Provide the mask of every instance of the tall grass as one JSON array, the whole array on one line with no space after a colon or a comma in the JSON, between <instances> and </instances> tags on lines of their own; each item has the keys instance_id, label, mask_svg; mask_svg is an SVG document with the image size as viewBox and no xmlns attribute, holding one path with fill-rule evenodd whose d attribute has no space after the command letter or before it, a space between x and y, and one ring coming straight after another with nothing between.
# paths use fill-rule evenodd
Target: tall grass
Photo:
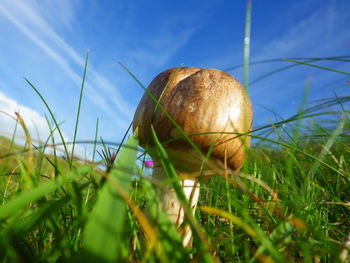
<instances>
[{"instance_id":1,"label":"tall grass","mask_svg":"<svg viewBox=\"0 0 350 263\"><path fill-rule=\"evenodd\" d=\"M265 144L254 144L250 150L248 159L242 172L233 177L229 176L228 185L222 173L201 188L200 208L192 222L197 237L192 250L182 248L180 237L163 212L159 215L156 210L146 218L142 211L145 203L156 208L158 199L146 173L135 165L137 138L131 137L118 154L117 161L108 174L100 169L98 163L88 164L74 161L72 168L65 159L54 162L54 157L35 150L31 153L33 170L28 164L29 152L18 151L18 145L10 150L11 141L2 139L1 160L1 181L2 205L0 209L1 230L0 255L3 262L74 261L107 262L135 261L152 262L184 262L196 259L209 262L217 261L306 262L310 261L329 262L338 262L347 250L344 245L349 231L349 161L350 157L349 142L349 114L340 109L338 122L324 125L313 120L303 119L309 111L305 109L299 116L302 120L298 136L293 130L270 126L278 133L278 140L251 135ZM140 232L146 233L148 241L145 247L140 240ZM163 154L159 143L160 156L164 161L165 166L171 165ZM302 126L307 122L313 123L308 129ZM332 101L324 101L327 106ZM227 207L231 202L231 212ZM170 175L175 173L169 168ZM57 169L60 173L55 177ZM346 98L336 98L340 101Z\"/></svg>"},{"instance_id":2,"label":"tall grass","mask_svg":"<svg viewBox=\"0 0 350 263\"><path fill-rule=\"evenodd\" d=\"M209 181L201 183L200 204L194 217L188 208L174 168L168 158L164 146L153 131L156 151L175 191L186 209L186 220L194 234L193 249L185 249L175 226L171 224L165 212L158 209L157 185L152 184L149 178L150 170L141 164L147 157L147 153L139 154L137 134L125 133L126 142L117 144L98 139L98 119L94 139L90 142L80 142L76 140L82 99L80 94L72 149L78 143L93 143L94 149L92 161L83 161L68 150L68 143L60 136L61 142L54 141L52 133L56 130L61 134L59 121L55 118L50 107L40 93L39 89L26 80L46 106L51 118L48 122L52 135L44 142L34 142L26 131L26 146L14 145L15 130L12 140L0 137L0 223L0 262L331 262L349 262L350 206L350 145L350 117L348 109L350 97L340 97L328 98L312 106L302 102L299 112L289 118L255 128L251 135L255 142L248 151L247 160L241 172L235 174L219 173ZM300 58L292 65L317 66L312 63L330 58ZM65 157L61 159L55 152L47 155L45 148L63 145ZM17 115L19 127L26 130L25 122ZM319 66L318 70L331 70L343 75L348 73ZM86 57L81 93L83 92L87 61ZM249 51L245 58L245 68L248 72ZM160 102L156 100L158 110L164 110ZM343 61L345 57L336 57L330 59ZM95 161L97 152L103 160ZM245 83L247 88L249 80L246 72ZM192 135L183 134L189 142ZM149 213L144 214L146 203ZM270 73L276 74L285 68Z\"/></svg>"},{"instance_id":3,"label":"tall grass","mask_svg":"<svg viewBox=\"0 0 350 263\"><path fill-rule=\"evenodd\" d=\"M0 221L0 257L3 262L70 262L74 261L95 262L220 262L347 262L349 249L346 245L350 228L350 184L349 171L350 149L350 125L348 107L350 97L336 97L323 100L311 106L302 104L299 112L290 118L256 128L251 135L255 141L248 153L248 157L242 171L234 176L219 174L201 186L200 206L194 218L188 213L188 221L196 237L191 250L183 248L179 235L163 211L158 211L156 188L149 180L149 171L137 163L137 135L131 136L121 148L108 142L98 140L98 123L94 142L95 149L105 160L106 169L101 168L101 162L84 162L75 158L60 158L54 154L45 154L45 148L49 147L50 138L37 147L27 132L27 143L24 148L14 144L12 140L2 138L0 153L0 186L1 194ZM186 204L177 180L176 173L167 157L162 145L155 135L157 153L181 200ZM146 216L143 212L146 202L150 209L150 214ZM24 121L18 116L19 125L25 130ZM57 120L51 130L60 128ZM138 160L144 160L144 155L139 155ZM67 146L69 142L60 142Z\"/></svg>"}]
</instances>

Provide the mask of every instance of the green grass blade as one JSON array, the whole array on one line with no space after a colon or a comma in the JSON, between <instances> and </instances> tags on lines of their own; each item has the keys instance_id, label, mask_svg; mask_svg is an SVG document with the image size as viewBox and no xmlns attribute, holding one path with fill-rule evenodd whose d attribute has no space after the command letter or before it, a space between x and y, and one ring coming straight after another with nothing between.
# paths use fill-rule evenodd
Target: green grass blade
<instances>
[{"instance_id":1,"label":"green grass blade","mask_svg":"<svg viewBox=\"0 0 350 263\"><path fill-rule=\"evenodd\" d=\"M152 133L155 144L155 148L160 159L162 165L166 173L169 177L171 180L172 185L177 194L178 197L182 204L188 208L189 206L189 202L186 197L184 193L181 185L179 181L180 180L175 169L169 159L167 154L165 150L162 146L157 136L153 127L152 128Z\"/></svg>"},{"instance_id":2,"label":"green grass blade","mask_svg":"<svg viewBox=\"0 0 350 263\"><path fill-rule=\"evenodd\" d=\"M68 161L70 164L70 158L66 143L65 142L61 129L60 130L59 125L51 109L44 98L38 90L28 79L24 78L25 80L37 94L43 102L50 114L50 115L54 122L61 139L62 143L64 147L65 153Z\"/></svg>"},{"instance_id":3,"label":"green grass blade","mask_svg":"<svg viewBox=\"0 0 350 263\"><path fill-rule=\"evenodd\" d=\"M83 260L90 262L116 262L121 256L121 244L126 241L121 238L125 227L124 223L127 217L126 210L126 203L123 198L123 194L115 187L116 183L127 194L131 186L131 179L135 169L135 165L137 154L137 150L138 141L135 136L131 136L128 140L119 155L116 164L109 174L110 178L104 185L102 189L98 193L98 197L96 205L89 218L84 230L83 245Z\"/></svg>"},{"instance_id":4,"label":"green grass blade","mask_svg":"<svg viewBox=\"0 0 350 263\"><path fill-rule=\"evenodd\" d=\"M300 64L291 64L293 65L289 65L281 67L262 75L255 79L250 82L249 84L252 85L264 79L281 72L295 67L300 66ZM308 62L312 62L316 60L308 60Z\"/></svg>"},{"instance_id":5,"label":"green grass blade","mask_svg":"<svg viewBox=\"0 0 350 263\"><path fill-rule=\"evenodd\" d=\"M336 141L343 130L345 125L345 120L346 119L342 118L339 123L339 124L329 138L325 144L323 145L321 150L310 169L307 176L307 181L304 185L305 191L309 197L311 199L313 192L314 194L314 190L311 186L310 181L314 181L314 177L317 171L323 162L324 159L327 154L329 154L330 150ZM337 169L335 168L333 167L333 169Z\"/></svg>"},{"instance_id":6,"label":"green grass blade","mask_svg":"<svg viewBox=\"0 0 350 263\"><path fill-rule=\"evenodd\" d=\"M346 72L330 68L317 65L304 62L288 59L284 59L287 61L296 63L309 66L325 70L335 72L341 74L347 75L350 76L350 73L348 72Z\"/></svg>"},{"instance_id":7,"label":"green grass blade","mask_svg":"<svg viewBox=\"0 0 350 263\"><path fill-rule=\"evenodd\" d=\"M53 162L48 158L46 158L53 167L54 167L55 171L55 177L56 177L60 174L62 174L59 168L58 163L57 153L55 143L54 132L57 128L58 127L53 128L51 125L49 120L47 116L45 114L45 118L50 131L50 133L48 137L46 143L45 141L45 145L47 145L51 137L51 139L53 147L53 156L54 160Z\"/></svg>"},{"instance_id":8,"label":"green grass blade","mask_svg":"<svg viewBox=\"0 0 350 263\"><path fill-rule=\"evenodd\" d=\"M169 79L166 84L166 85L161 93L154 109L153 114L157 111L158 107L158 105L159 105L162 98L165 92L172 81L181 68L182 67L178 67L171 75Z\"/></svg>"},{"instance_id":9,"label":"green grass blade","mask_svg":"<svg viewBox=\"0 0 350 263\"><path fill-rule=\"evenodd\" d=\"M70 172L64 177L58 177L57 179L44 183L40 184L36 187L28 191L23 191L16 197L0 207L0 220L3 220L29 205L31 203L33 203L44 197L47 194L54 191L64 184L68 180L73 180L77 177L77 173L80 174L86 173L87 169L90 170L90 167L82 167L75 171Z\"/></svg>"},{"instance_id":10,"label":"green grass blade","mask_svg":"<svg viewBox=\"0 0 350 263\"><path fill-rule=\"evenodd\" d=\"M327 60L343 62L350 62L349 57L350 59L350 56L337 56L333 57L292 57L288 59L297 60L311 60L316 61ZM278 58L274 59L267 59L255 61L250 62L249 65L251 66L256 65L269 63L276 62L281 62L285 61L285 58ZM240 64L238 65L237 65L224 69L224 71L231 71L244 67L244 64Z\"/></svg>"},{"instance_id":11,"label":"green grass blade","mask_svg":"<svg viewBox=\"0 0 350 263\"><path fill-rule=\"evenodd\" d=\"M95 131L94 143L93 152L92 159L93 163L95 161L96 149L97 145L97 141L99 126L99 120L97 117Z\"/></svg>"},{"instance_id":12,"label":"green grass blade","mask_svg":"<svg viewBox=\"0 0 350 263\"><path fill-rule=\"evenodd\" d=\"M69 199L68 196L64 197L64 198L52 201L48 201L42 204L35 210L31 214L26 217L29 217L19 223L16 223L15 231L15 235L22 238L29 232L33 230L34 228L38 226L39 223L45 221L49 216L53 214L67 203Z\"/></svg>"},{"instance_id":13,"label":"green grass blade","mask_svg":"<svg viewBox=\"0 0 350 263\"><path fill-rule=\"evenodd\" d=\"M72 149L71 154L71 159L70 161L72 165L74 154L75 144L77 133L79 120L81 104L82 102L82 96L83 94L85 81L87 68L88 62L89 53L87 51L86 57L84 69L82 82L79 99L78 108L77 112L75 128L74 133Z\"/></svg>"},{"instance_id":14,"label":"green grass blade","mask_svg":"<svg viewBox=\"0 0 350 263\"><path fill-rule=\"evenodd\" d=\"M291 236L294 230L294 226L288 221L285 221L276 227L270 235L268 236L270 241L272 242L274 246L269 247L275 249L276 249L274 256L278 256L276 259L283 262L286 261L276 252L279 250L283 250L284 246L288 245L291 241ZM262 242L263 243L256 251L254 255L254 258L258 258L264 251L268 249L268 247L266 247L266 243Z\"/></svg>"},{"instance_id":15,"label":"green grass blade","mask_svg":"<svg viewBox=\"0 0 350 263\"><path fill-rule=\"evenodd\" d=\"M247 0L246 15L244 44L244 85L246 92L248 91L249 79L249 66L250 48L250 42L251 22L251 13L252 5L251 0Z\"/></svg>"},{"instance_id":16,"label":"green grass blade","mask_svg":"<svg viewBox=\"0 0 350 263\"><path fill-rule=\"evenodd\" d=\"M131 122L121 141L116 151L116 153L120 153L119 152L123 145L125 140L126 139L128 134L132 127L133 122Z\"/></svg>"},{"instance_id":17,"label":"green grass blade","mask_svg":"<svg viewBox=\"0 0 350 263\"><path fill-rule=\"evenodd\" d=\"M17 131L18 123L16 120L14 130L12 135L11 142L9 147L9 151L11 150L14 144L14 139L15 141Z\"/></svg>"}]
</instances>

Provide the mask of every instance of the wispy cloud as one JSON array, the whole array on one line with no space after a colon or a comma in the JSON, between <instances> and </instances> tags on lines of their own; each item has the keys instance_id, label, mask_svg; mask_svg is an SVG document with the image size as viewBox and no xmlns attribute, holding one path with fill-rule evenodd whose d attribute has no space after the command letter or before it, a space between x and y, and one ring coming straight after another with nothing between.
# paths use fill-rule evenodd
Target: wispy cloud
<instances>
[{"instance_id":1,"label":"wispy cloud","mask_svg":"<svg viewBox=\"0 0 350 263\"><path fill-rule=\"evenodd\" d=\"M30 6L24 1L9 1L0 3L0 12L8 19L22 32L32 41L36 44L62 68L67 76L76 84L75 86L79 88L82 79L81 75L76 73L72 66L73 63L79 68L83 68L85 59L78 55L70 45L65 42L63 38L58 35L39 15L37 11ZM90 65L89 68L89 80L86 84L87 90L86 96L96 105L123 127L131 119L132 113L132 108L121 95L118 91L117 88L99 73ZM19 17L18 13L22 14Z\"/></svg>"},{"instance_id":2,"label":"wispy cloud","mask_svg":"<svg viewBox=\"0 0 350 263\"><path fill-rule=\"evenodd\" d=\"M0 103L1 107L0 118L0 123L2 124L1 128L0 133L4 135L12 135L14 132L16 123L16 119L15 112L19 113L23 119L30 133L38 139L38 136L44 140L48 137L50 133L46 120L37 112L27 107L21 105L14 100L8 97L4 94L0 92ZM19 127L18 135L23 138L24 134L23 131ZM40 131L40 136L37 135L37 131Z\"/></svg>"},{"instance_id":3,"label":"wispy cloud","mask_svg":"<svg viewBox=\"0 0 350 263\"><path fill-rule=\"evenodd\" d=\"M299 21L295 22L283 21L283 13L275 14L281 17L281 24L279 29L274 32L270 32L271 28L261 28L255 22L253 15L252 26L256 33L252 35L251 48L251 61L256 61L268 59L298 57L324 57L349 54L349 48L345 45L350 42L350 28L344 23L350 19L349 4L344 1L328 1L327 4L319 5L315 4L315 8L310 12L305 12L305 10L299 10ZM334 89L328 87L321 90L317 86L322 86L343 77L334 73L303 66L298 66L271 76L250 86L249 91L252 98L255 109L255 121L258 123L266 123L266 116L275 116L271 112L265 111L263 107L275 110L284 117L290 116L298 110L304 91L306 85L307 79L311 79L311 89L309 95L310 102L322 98L334 96ZM254 80L268 73L287 65L293 65L289 62L283 62L279 63L268 63L256 65L250 67L250 81ZM324 65L341 69L346 71L345 64L337 64L327 61ZM227 65L227 58L234 56L235 50L228 52L226 57L222 57L222 64ZM238 69L231 73L239 78L243 75L242 69ZM340 96L345 93L344 90L337 90L337 94ZM270 35L271 37L266 42L266 35ZM261 35L264 35L264 41L261 41ZM256 31L255 27L261 30ZM289 9L284 11L288 13Z\"/></svg>"},{"instance_id":4,"label":"wispy cloud","mask_svg":"<svg viewBox=\"0 0 350 263\"><path fill-rule=\"evenodd\" d=\"M342 7L342 5L337 6L334 1L330 1L328 5L322 5L311 13L289 28L287 28L283 34L276 36L263 46L261 48L254 58L256 59L278 57L303 56L311 56L323 54L327 52L331 52L334 53L338 51L337 48L341 48L345 46L347 40L349 40L350 31L350 27L344 27L344 21L349 18L349 12Z\"/></svg>"},{"instance_id":5,"label":"wispy cloud","mask_svg":"<svg viewBox=\"0 0 350 263\"><path fill-rule=\"evenodd\" d=\"M118 78L112 80L95 68L94 62L89 62L87 78L85 84L85 96L104 114L114 127L120 130L125 129L131 121L133 115L135 98L126 98L124 94L125 86L134 83L131 77L126 74L122 75L118 73L117 62L121 61L131 68L134 73L148 81L154 74L153 70L160 68L168 62L177 51L187 43L197 28L195 24L184 27L180 25L181 20L177 21L168 21L169 25L157 27L152 35L139 36L139 27L130 24L135 23L127 18L123 21L128 24L118 36L118 38L109 39L103 41L112 41L118 43L109 59L115 56L115 74ZM73 5L73 1L46 1L43 5L21 0L15 1L4 0L0 2L0 14L13 24L18 31L22 33L33 43L43 51L45 55L49 57L63 70L64 78L68 78L75 88L80 88L82 77L81 73L86 59L77 52L69 38L69 34L75 34L69 30L69 23L79 23L77 16L79 10L75 10L76 6ZM56 17L64 22L59 23L50 17ZM129 8L137 8L132 3ZM59 8L60 17L56 13ZM64 29L59 27L64 23ZM130 95L130 89L126 93ZM68 33L63 35L62 31ZM172 28L169 30L170 24Z\"/></svg>"},{"instance_id":6,"label":"wispy cloud","mask_svg":"<svg viewBox=\"0 0 350 263\"><path fill-rule=\"evenodd\" d=\"M21 126L17 124L16 128L16 117L15 113L18 113L22 118L31 136L34 140L34 144L45 143L52 135L54 138L56 143L61 141L60 137L57 130L52 134L51 134L49 126L45 118L41 114L36 111L24 106L20 104L16 101L8 97L0 91L0 103L1 107L0 112L0 121L1 125L0 132L0 136L11 137L15 134L15 142L22 144L25 140L25 135L24 131ZM75 152L81 156L85 156L86 152L81 146L77 146ZM64 136L65 141L69 141L68 137ZM63 150L62 145L56 148ZM67 148L71 149L70 144ZM47 142L51 144L51 140Z\"/></svg>"}]
</instances>

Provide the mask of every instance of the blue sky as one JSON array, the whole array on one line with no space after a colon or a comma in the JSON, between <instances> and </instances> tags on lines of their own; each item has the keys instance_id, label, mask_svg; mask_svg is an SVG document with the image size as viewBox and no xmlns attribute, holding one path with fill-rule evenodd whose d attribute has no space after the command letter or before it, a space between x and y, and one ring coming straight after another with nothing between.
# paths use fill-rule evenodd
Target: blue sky
<instances>
[{"instance_id":1,"label":"blue sky","mask_svg":"<svg viewBox=\"0 0 350 263\"><path fill-rule=\"evenodd\" d=\"M151 1L73 0L1 0L0 5L0 93L0 135L9 135L13 130L13 121L5 112L13 116L15 111L19 111L23 116L33 136L43 139L49 134L44 116L48 114L43 104L22 77L29 79L46 99L59 122L63 122L62 129L67 140L72 138L86 51L90 52L89 62L78 133L78 139L93 139L97 117L100 122L100 134L105 140L120 141L133 117L133 113L144 90L119 66L118 62L124 63L146 87L156 75L165 69L181 65L226 70L243 62L243 44L246 2L242 0L231 1L225 0ZM279 58L304 57L330 57L350 54L350 1L346 0L257 0L253 1L251 43L251 61ZM350 87L347 76L303 66L298 66L255 83L248 88L254 107L254 127L275 120L271 110L275 111L285 118L295 113L299 107L306 81L311 80L309 103L325 98L348 95ZM250 67L250 81L255 79L290 62L274 62ZM317 64L350 72L348 63L325 61ZM243 74L241 69L227 71L242 82Z\"/></svg>"}]
</instances>

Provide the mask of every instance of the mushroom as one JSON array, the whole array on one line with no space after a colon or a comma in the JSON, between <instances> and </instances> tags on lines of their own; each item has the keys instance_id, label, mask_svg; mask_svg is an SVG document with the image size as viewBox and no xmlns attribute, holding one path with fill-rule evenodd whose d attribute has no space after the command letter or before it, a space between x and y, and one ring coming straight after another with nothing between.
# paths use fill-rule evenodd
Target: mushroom
<instances>
[{"instance_id":1,"label":"mushroom","mask_svg":"<svg viewBox=\"0 0 350 263\"><path fill-rule=\"evenodd\" d=\"M152 182L162 186L159 193L161 206L166 212L171 221L180 227L184 222L184 211L170 183L166 184L168 179L153 149L154 143L152 137L151 127L152 125L160 141L165 142L175 138L182 138L163 145L168 155L180 177L184 192L194 213L199 197L199 177L203 172L203 157L210 151L210 159L205 162L206 169L229 169L237 172L243 164L250 139L247 135L251 128L252 118L251 102L243 86L232 76L222 71L214 69L204 69L192 67L179 67L169 69L159 74L150 84L147 89L163 108L157 107L155 101L145 92L135 112L133 123L133 130L138 130L139 144L149 152L154 163ZM180 229L184 246L190 247L192 243L192 234L189 226L181 227ZM173 124L165 114L164 109L188 137L200 149L201 157L183 136L178 127Z\"/></svg>"}]
</instances>

